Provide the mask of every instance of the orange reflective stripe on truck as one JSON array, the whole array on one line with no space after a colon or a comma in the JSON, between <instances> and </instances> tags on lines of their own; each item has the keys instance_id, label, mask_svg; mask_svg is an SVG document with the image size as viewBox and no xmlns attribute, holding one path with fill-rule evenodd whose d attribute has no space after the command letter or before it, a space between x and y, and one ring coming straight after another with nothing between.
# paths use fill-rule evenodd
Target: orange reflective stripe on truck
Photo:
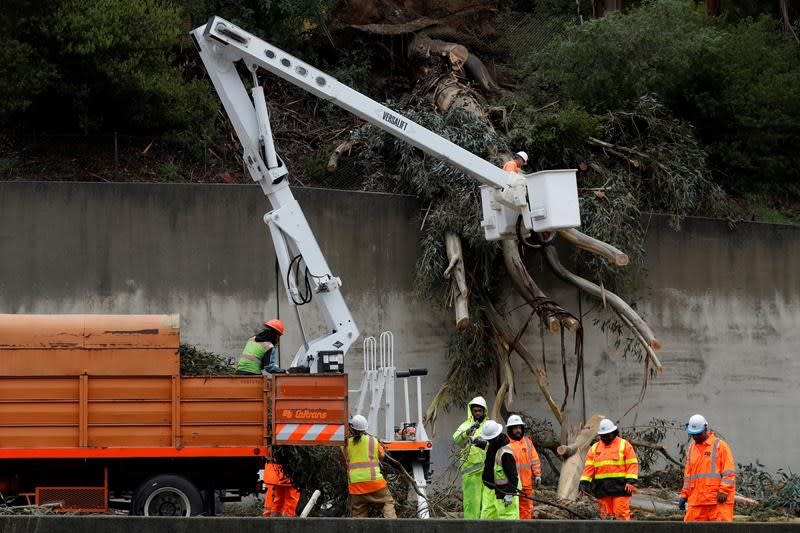
<instances>
[{"instance_id":1,"label":"orange reflective stripe on truck","mask_svg":"<svg viewBox=\"0 0 800 533\"><path fill-rule=\"evenodd\" d=\"M311 441L318 442L339 442L344 441L345 429L344 424L307 424L277 423L275 426L275 442L307 442Z\"/></svg>"}]
</instances>

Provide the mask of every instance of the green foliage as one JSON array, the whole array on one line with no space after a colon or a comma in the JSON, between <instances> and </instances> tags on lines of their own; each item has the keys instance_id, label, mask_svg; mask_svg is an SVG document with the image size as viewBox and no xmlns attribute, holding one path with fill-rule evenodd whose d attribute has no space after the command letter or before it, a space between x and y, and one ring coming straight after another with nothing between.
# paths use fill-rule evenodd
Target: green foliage
<instances>
[{"instance_id":1,"label":"green foliage","mask_svg":"<svg viewBox=\"0 0 800 533\"><path fill-rule=\"evenodd\" d=\"M779 187L796 180L800 166L800 152L784 148L800 143L800 64L797 46L790 36L778 31L778 23L769 17L732 23L707 17L702 5L696 7L682 0L648 1L626 14L613 13L585 24L574 26L565 36L528 61L530 72L537 72L528 83L529 89L541 91L544 85L556 83L558 92L594 113L630 108L631 103L651 93L676 117L695 125L697 137L709 154L710 165L718 182L726 186L751 190L761 183Z\"/></svg>"},{"instance_id":2,"label":"green foliage","mask_svg":"<svg viewBox=\"0 0 800 533\"><path fill-rule=\"evenodd\" d=\"M0 70L3 74L0 78L0 123L6 122L13 114L25 111L31 104L34 97L38 95L54 76L54 67L46 62L35 50L31 45L3 35L0 39Z\"/></svg>"},{"instance_id":3,"label":"green foliage","mask_svg":"<svg viewBox=\"0 0 800 533\"><path fill-rule=\"evenodd\" d=\"M524 107L509 134L509 142L511 146L525 148L530 158L530 165L534 168L545 168L563 165L573 165L588 153L586 142L589 137L596 137L600 135L602 118L591 114L578 106L570 105L565 108L553 106L541 112Z\"/></svg>"},{"instance_id":4,"label":"green foliage","mask_svg":"<svg viewBox=\"0 0 800 533\"><path fill-rule=\"evenodd\" d=\"M159 175L162 181L167 182L177 182L181 181L183 170L179 162L169 161L163 164L162 164L159 170Z\"/></svg>"},{"instance_id":5,"label":"green foliage","mask_svg":"<svg viewBox=\"0 0 800 533\"><path fill-rule=\"evenodd\" d=\"M17 163L16 159L12 158L2 157L0 160L0 177L4 177L11 173L11 172Z\"/></svg>"},{"instance_id":6,"label":"green foliage","mask_svg":"<svg viewBox=\"0 0 800 533\"><path fill-rule=\"evenodd\" d=\"M22 117L26 123L50 129L77 130L87 133L116 129L145 132L193 131L196 137L213 130L215 102L207 85L196 80L186 81L175 60L187 28L182 27L179 9L162 0L127 2L123 0L103 0L88 3L77 0L60 0L47 5L47 9L36 10L23 0L10 0L11 15L5 39L12 44L0 47L0 65L21 75L0 81L0 101L0 118L9 119L12 112L27 111Z\"/></svg>"},{"instance_id":7,"label":"green foliage","mask_svg":"<svg viewBox=\"0 0 800 533\"><path fill-rule=\"evenodd\" d=\"M344 465L342 451L339 447L314 446L274 446L272 450L273 457L296 487L301 491L300 508L308 499L315 489L322 492L319 502L331 506L328 512L333 516L345 516L348 511L347 473Z\"/></svg>"},{"instance_id":8,"label":"green foliage","mask_svg":"<svg viewBox=\"0 0 800 533\"><path fill-rule=\"evenodd\" d=\"M366 189L419 195L422 204L432 206L426 217L422 235L423 252L417 263L417 290L428 297L441 291L441 276L447 264L443 242L446 232L455 232L461 236L465 259L471 274L476 275L474 291L486 290L497 283L492 266L498 250L495 245L486 241L480 223L481 216L479 187L477 182L443 161L428 157L408 143L370 127L366 127L355 133L355 139L364 142L365 148L358 153L365 169L371 170L366 179ZM489 128L484 122L460 109L455 109L444 117L426 104L398 109L405 116L477 155L490 159L496 151L508 150L505 140ZM400 176L398 181L391 176Z\"/></svg>"},{"instance_id":9,"label":"green foliage","mask_svg":"<svg viewBox=\"0 0 800 533\"><path fill-rule=\"evenodd\" d=\"M182 376L194 376L225 375L232 374L235 369L232 361L223 355L203 350L191 345L185 344L181 344L178 351L180 362L180 372Z\"/></svg>"},{"instance_id":10,"label":"green foliage","mask_svg":"<svg viewBox=\"0 0 800 533\"><path fill-rule=\"evenodd\" d=\"M181 4L184 12L196 26L204 23L211 15L218 15L259 36L291 52L297 52L300 48L308 47L313 30L324 24L338 0L319 0L315 1L301 0L245 0L234 2L222 0L182 0Z\"/></svg>"}]
</instances>

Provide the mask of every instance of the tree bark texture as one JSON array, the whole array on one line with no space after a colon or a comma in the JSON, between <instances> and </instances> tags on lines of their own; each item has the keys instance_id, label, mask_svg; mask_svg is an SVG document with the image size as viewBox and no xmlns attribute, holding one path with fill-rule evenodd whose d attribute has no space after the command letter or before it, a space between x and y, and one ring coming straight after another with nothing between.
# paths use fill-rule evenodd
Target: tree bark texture
<instances>
[{"instance_id":1,"label":"tree bark texture","mask_svg":"<svg viewBox=\"0 0 800 533\"><path fill-rule=\"evenodd\" d=\"M561 468L557 492L557 498L565 500L572 500L576 498L580 477L583 470L586 450L596 435L602 416L598 414L593 414L568 445L559 446L558 451L564 458Z\"/></svg>"},{"instance_id":2,"label":"tree bark texture","mask_svg":"<svg viewBox=\"0 0 800 533\"><path fill-rule=\"evenodd\" d=\"M456 319L456 327L457 331L463 331L470 324L469 311L469 302L468 298L469 292L467 284L462 250L460 238L455 233L447 233L445 236L446 252L450 263L442 276L450 282L450 287L451 295L450 300L455 309Z\"/></svg>"}]
</instances>

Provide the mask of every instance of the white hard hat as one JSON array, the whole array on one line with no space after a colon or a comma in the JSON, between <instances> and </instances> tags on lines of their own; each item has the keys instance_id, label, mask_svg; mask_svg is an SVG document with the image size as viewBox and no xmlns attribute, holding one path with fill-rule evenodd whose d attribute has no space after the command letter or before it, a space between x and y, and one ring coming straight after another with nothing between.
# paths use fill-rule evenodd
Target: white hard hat
<instances>
[{"instance_id":1,"label":"white hard hat","mask_svg":"<svg viewBox=\"0 0 800 533\"><path fill-rule=\"evenodd\" d=\"M471 406L475 405L483 407L485 409L487 409L487 404L485 399L481 396L477 396L474 398L469 402L469 406Z\"/></svg>"},{"instance_id":2,"label":"white hard hat","mask_svg":"<svg viewBox=\"0 0 800 533\"><path fill-rule=\"evenodd\" d=\"M489 420L483 425L481 437L486 440L491 440L499 436L503 431L502 425L493 420Z\"/></svg>"},{"instance_id":3,"label":"white hard hat","mask_svg":"<svg viewBox=\"0 0 800 533\"><path fill-rule=\"evenodd\" d=\"M598 431L597 435L602 435L611 433L616 430L617 430L617 426L609 419L606 418L601 420Z\"/></svg>"},{"instance_id":4,"label":"white hard hat","mask_svg":"<svg viewBox=\"0 0 800 533\"><path fill-rule=\"evenodd\" d=\"M515 154L515 155L519 157L526 163L528 162L528 157L527 153L523 151L520 151Z\"/></svg>"},{"instance_id":5,"label":"white hard hat","mask_svg":"<svg viewBox=\"0 0 800 533\"><path fill-rule=\"evenodd\" d=\"M523 421L519 415L514 414L510 416L506 425L507 429L513 426L518 426L520 425L524 426L524 422Z\"/></svg>"},{"instance_id":6,"label":"white hard hat","mask_svg":"<svg viewBox=\"0 0 800 533\"><path fill-rule=\"evenodd\" d=\"M350 424L355 430L360 431L367 431L368 427L367 421L365 417L361 415L356 415L351 418Z\"/></svg>"},{"instance_id":7,"label":"white hard hat","mask_svg":"<svg viewBox=\"0 0 800 533\"><path fill-rule=\"evenodd\" d=\"M706 430L708 425L706 420L703 416L699 414L695 414L690 418L688 423L686 427L686 432L691 435L697 435L702 433Z\"/></svg>"}]
</instances>

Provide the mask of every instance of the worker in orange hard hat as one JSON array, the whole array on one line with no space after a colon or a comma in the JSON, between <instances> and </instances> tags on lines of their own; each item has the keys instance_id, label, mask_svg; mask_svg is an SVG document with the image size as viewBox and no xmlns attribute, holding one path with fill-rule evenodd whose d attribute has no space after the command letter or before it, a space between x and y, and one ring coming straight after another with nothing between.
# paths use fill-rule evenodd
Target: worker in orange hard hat
<instances>
[{"instance_id":1,"label":"worker in orange hard hat","mask_svg":"<svg viewBox=\"0 0 800 533\"><path fill-rule=\"evenodd\" d=\"M270 461L265 464L263 479L266 490L262 515L265 517L293 517L297 515L297 507L300 497L299 491L292 485L291 481L285 474L279 464Z\"/></svg>"},{"instance_id":2,"label":"worker in orange hard hat","mask_svg":"<svg viewBox=\"0 0 800 533\"><path fill-rule=\"evenodd\" d=\"M592 445L587 455L583 472L580 481L579 490L582 494L591 493L596 497L599 507L601 518L615 518L619 520L630 520L630 498L635 493L638 480L638 460L634 449L628 441L620 437L618 427L609 419L602 419L599 425L598 433L600 441Z\"/></svg>"},{"instance_id":3,"label":"worker in orange hard hat","mask_svg":"<svg viewBox=\"0 0 800 533\"><path fill-rule=\"evenodd\" d=\"M687 432L693 439L687 451L683 487L680 494L679 509L686 510L684 522L712 521L733 522L736 475L734 457L728 444L709 431L706 419L700 413L691 417L686 427Z\"/></svg>"},{"instance_id":4,"label":"worker in orange hard hat","mask_svg":"<svg viewBox=\"0 0 800 533\"><path fill-rule=\"evenodd\" d=\"M512 159L504 164L503 170L507 172L519 173L520 169L528 162L528 156L526 152L522 151L516 153Z\"/></svg>"},{"instance_id":5,"label":"worker in orange hard hat","mask_svg":"<svg viewBox=\"0 0 800 533\"><path fill-rule=\"evenodd\" d=\"M277 365L277 348L281 337L285 330L283 322L278 319L272 319L264 323L264 330L248 340L245 346L237 364L236 375L261 375L263 370L269 373L282 373L287 372Z\"/></svg>"}]
</instances>

